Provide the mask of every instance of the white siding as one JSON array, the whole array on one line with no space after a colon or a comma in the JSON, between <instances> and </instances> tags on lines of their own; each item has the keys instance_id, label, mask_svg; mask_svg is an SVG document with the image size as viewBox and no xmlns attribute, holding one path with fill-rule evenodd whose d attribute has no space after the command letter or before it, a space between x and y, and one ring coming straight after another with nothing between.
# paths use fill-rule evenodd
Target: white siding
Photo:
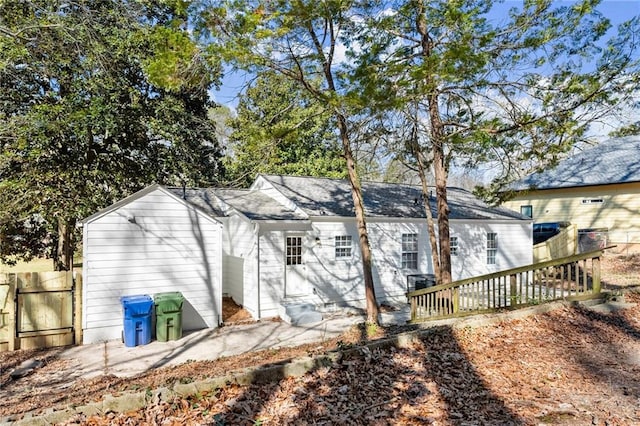
<instances>
[{"instance_id":1,"label":"white siding","mask_svg":"<svg viewBox=\"0 0 640 426\"><path fill-rule=\"evenodd\" d=\"M260 317L272 317L278 315L278 307L284 295L284 276L285 272L284 265L284 232L276 230L274 231L266 231L259 236L259 273L260 277L259 290L259 301Z\"/></svg>"},{"instance_id":2,"label":"white siding","mask_svg":"<svg viewBox=\"0 0 640 426\"><path fill-rule=\"evenodd\" d=\"M362 260L356 223L354 218L339 222L314 222L314 230L320 242L311 248L308 264L310 271L309 278L315 292L316 298L322 303L344 303L357 306L364 306L365 295L364 280L362 274ZM421 232L422 225L409 222L380 222L370 218L368 225L369 237L373 261L372 270L376 295L378 302L397 300L403 297L406 291L406 275L412 273L428 273L430 267L429 256L423 248L426 241ZM419 270L401 270L401 239L402 233L416 233L419 237ZM350 235L352 239L352 258L335 258L335 236Z\"/></svg>"},{"instance_id":3,"label":"white siding","mask_svg":"<svg viewBox=\"0 0 640 426\"><path fill-rule=\"evenodd\" d=\"M316 296L315 303L344 303L360 305L364 297L364 282L362 276L361 252L359 247L357 229L355 219L347 222L315 222L312 243L307 252L307 265L309 269L309 283ZM352 256L348 258L335 258L335 236L348 235L352 237Z\"/></svg>"},{"instance_id":4,"label":"white siding","mask_svg":"<svg viewBox=\"0 0 640 426\"><path fill-rule=\"evenodd\" d=\"M452 256L452 280L457 280L521 266L533 263L532 227L532 223L527 221L469 221L451 220L451 236L458 236L458 256ZM496 264L492 265L487 264L486 236L490 231L497 234L498 246Z\"/></svg>"},{"instance_id":5,"label":"white siding","mask_svg":"<svg viewBox=\"0 0 640 426\"><path fill-rule=\"evenodd\" d=\"M404 297L407 290L407 275L433 273L432 266L429 241L425 220L413 221L383 222L374 222L369 226L371 235L370 237L374 261L374 276L379 276L379 281L376 286L376 294L379 301L394 300ZM402 269L402 234L418 234L418 269Z\"/></svg>"},{"instance_id":6,"label":"white siding","mask_svg":"<svg viewBox=\"0 0 640 426\"><path fill-rule=\"evenodd\" d=\"M246 219L238 215L232 215L225 223L224 236L225 269L224 280L224 292L230 295L235 302L243 306L255 319L259 318L257 291L258 284L257 275L257 245L255 225Z\"/></svg>"},{"instance_id":7,"label":"white siding","mask_svg":"<svg viewBox=\"0 0 640 426\"><path fill-rule=\"evenodd\" d=\"M340 221L314 220L312 231L307 231L303 240L305 244L304 261L307 270L309 294L292 299L285 299L284 239L288 232L280 230L265 231L260 238L260 314L265 317L277 315L278 305L283 302L302 301L318 304L333 303L363 306L365 298L360 249L356 224L354 218ZM407 275L433 273L429 239L425 220L381 220L373 218L368 221L369 236L372 251L374 283L378 301L404 301L407 285ZM532 263L531 223L527 221L453 221L451 223L451 235L458 237L459 255L452 257L452 273L455 280ZM402 269L402 234L418 233L418 269ZM335 258L335 236L350 235L352 239L352 258ZM498 242L497 263L493 265L486 265L486 235L489 231L497 233Z\"/></svg>"},{"instance_id":8,"label":"white siding","mask_svg":"<svg viewBox=\"0 0 640 426\"><path fill-rule=\"evenodd\" d=\"M83 268L84 276L83 315L84 343L120 338L123 324L120 296L146 294L153 296L156 292L181 291L185 298L182 320L184 330L218 326L221 313L222 278L221 263L221 226L219 222L187 206L161 189L157 189L84 224L84 251Z\"/></svg>"},{"instance_id":9,"label":"white siding","mask_svg":"<svg viewBox=\"0 0 640 426\"><path fill-rule=\"evenodd\" d=\"M305 247L303 257L307 272L309 294L285 300L285 278L284 239L288 231L274 230L263 233L260 239L260 305L261 315L265 317L277 315L277 308L281 302L302 301L314 303L319 305L333 303L363 306L365 297L360 248L356 224L354 219L333 222L329 220L313 222L313 230L306 231L303 239ZM409 222L376 222L369 221L369 228L373 259L374 284L378 301L398 300L404 297L406 290L406 275L412 273L426 273L432 271L429 253L423 247L427 246L426 225ZM401 233L419 233L419 270L402 270L400 266L401 258ZM352 239L352 256L348 258L335 258L335 236L350 235Z\"/></svg>"}]
</instances>

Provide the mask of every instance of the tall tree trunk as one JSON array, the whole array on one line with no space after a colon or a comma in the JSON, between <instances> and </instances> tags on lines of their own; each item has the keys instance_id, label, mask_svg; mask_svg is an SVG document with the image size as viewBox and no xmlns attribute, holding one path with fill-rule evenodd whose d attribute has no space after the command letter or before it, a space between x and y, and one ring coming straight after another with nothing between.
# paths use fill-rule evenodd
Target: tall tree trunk
<instances>
[{"instance_id":1,"label":"tall tree trunk","mask_svg":"<svg viewBox=\"0 0 640 426\"><path fill-rule=\"evenodd\" d=\"M449 222L449 211L447 195L447 168L444 150L445 133L438 106L438 90L435 76L427 74L425 82L428 104L428 110L430 121L430 134L433 156L433 165L436 188L436 196L440 262L440 276L436 276L437 284L445 284L452 281L451 271L450 237ZM422 1L415 1L413 5L416 11L416 29L421 38L422 56L427 60L431 55L433 47L433 41L430 36L424 11L424 5Z\"/></svg>"},{"instance_id":2,"label":"tall tree trunk","mask_svg":"<svg viewBox=\"0 0 640 426\"><path fill-rule=\"evenodd\" d=\"M53 261L54 263L54 270L59 271L68 271L72 269L73 265L73 244L72 240L73 234L73 227L76 225L74 220L66 221L62 219L58 219L58 234L57 245Z\"/></svg>"},{"instance_id":3,"label":"tall tree trunk","mask_svg":"<svg viewBox=\"0 0 640 426\"><path fill-rule=\"evenodd\" d=\"M436 187L436 193L437 213L440 259L440 277L439 284L444 284L452 282L451 265L450 238L449 219L449 210L447 194L447 168L445 163L445 159L443 143L442 126L437 107L437 100L433 104L430 100L430 111L432 130L432 149L434 157L434 164L433 164Z\"/></svg>"},{"instance_id":4,"label":"tall tree trunk","mask_svg":"<svg viewBox=\"0 0 640 426\"><path fill-rule=\"evenodd\" d=\"M433 269L435 278L440 280L440 265L438 245L433 217L431 207L430 196L425 171L426 167L418 142L417 116L416 118L410 141L411 146L411 150L417 161L418 171L421 183L423 199L423 203L425 210L430 244Z\"/></svg>"},{"instance_id":5,"label":"tall tree trunk","mask_svg":"<svg viewBox=\"0 0 640 426\"><path fill-rule=\"evenodd\" d=\"M362 258L362 263L366 302L367 318L367 323L379 325L379 309L375 293L372 270L372 258L366 223L361 187L352 150L347 118L339 106L333 105L333 114L336 119L347 167L359 237L359 242ZM307 24L307 29L315 47L316 52L322 63L324 77L327 84L327 90L332 96L328 96L313 88L302 77L298 81L321 101L328 102L337 92L332 67L336 44L336 34L332 18L327 16L326 21L329 28L330 39L329 46L329 52L325 51L326 41L318 37L311 23Z\"/></svg>"},{"instance_id":6,"label":"tall tree trunk","mask_svg":"<svg viewBox=\"0 0 640 426\"><path fill-rule=\"evenodd\" d=\"M346 118L341 114L337 113L336 116L347 167L356 218L359 237L359 242L362 258L362 262L366 301L367 323L379 325L379 309L376 298L372 270L372 258L366 223L361 187L351 147Z\"/></svg>"},{"instance_id":7,"label":"tall tree trunk","mask_svg":"<svg viewBox=\"0 0 640 426\"><path fill-rule=\"evenodd\" d=\"M352 150L347 118L338 106L334 106L334 115L337 122L346 163L354 206L359 237L359 242L362 258L362 263L366 302L367 318L366 323L380 325L379 318L379 309L375 293L372 270L372 258L366 223L361 186ZM310 23L308 27L309 34L312 38L318 54L323 64L323 71L328 90L332 95L337 93L332 67L336 43L333 21L328 19L331 37L329 53L325 53L325 44L319 39ZM310 89L320 99L328 101L327 96L322 96ZM304 86L309 90L309 85Z\"/></svg>"}]
</instances>

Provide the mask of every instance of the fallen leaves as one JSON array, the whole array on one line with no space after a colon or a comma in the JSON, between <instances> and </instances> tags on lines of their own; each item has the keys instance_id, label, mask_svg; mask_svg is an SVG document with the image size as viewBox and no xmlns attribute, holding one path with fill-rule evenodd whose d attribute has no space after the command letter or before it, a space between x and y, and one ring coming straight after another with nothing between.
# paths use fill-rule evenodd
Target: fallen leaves
<instances>
[{"instance_id":1,"label":"fallen leaves","mask_svg":"<svg viewBox=\"0 0 640 426\"><path fill-rule=\"evenodd\" d=\"M640 307L612 314L601 314L578 307L564 308L534 317L503 322L495 326L455 330L443 327L435 330L411 347L399 349L368 349L359 351L359 355L300 377L284 379L277 383L247 386L229 385L213 394L174 400L171 404L158 402L138 412L87 418L76 417L75 422L94 425L119 424L198 424L363 424L423 425L428 424L500 424L633 425L640 421L638 406L640 398L640 366L628 363L628 358L617 355L640 352ZM627 301L640 304L640 295L628 294Z\"/></svg>"},{"instance_id":2,"label":"fallen leaves","mask_svg":"<svg viewBox=\"0 0 640 426\"><path fill-rule=\"evenodd\" d=\"M543 314L473 329L438 328L410 347L399 349L365 349L329 367L322 367L301 377L284 379L277 383L246 386L230 385L211 393L168 401L154 400L143 410L126 413L74 418L68 424L106 425L243 424L381 424L417 425L432 424L500 424L633 425L640 422L640 308L637 304L633 308L611 314L604 314L577 307L566 307ZM218 375L242 367L283 361L292 357L325 352L338 346L350 348L362 338L362 330L354 329L334 341L278 351L266 351L207 362L196 362L169 369L159 369L141 377L130 379L103 377L90 382L67 383L65 390L44 392L42 373L56 365L55 357L51 357L23 383L31 387L30 395L22 394L9 383L3 390L4 401L24 407L45 407L64 402L80 402L101 397L105 392L116 393L131 389L155 388L188 377L192 380ZM627 302L640 304L640 296L629 292ZM12 363L17 365L22 361L14 356ZM391 334L397 330L381 330Z\"/></svg>"}]
</instances>

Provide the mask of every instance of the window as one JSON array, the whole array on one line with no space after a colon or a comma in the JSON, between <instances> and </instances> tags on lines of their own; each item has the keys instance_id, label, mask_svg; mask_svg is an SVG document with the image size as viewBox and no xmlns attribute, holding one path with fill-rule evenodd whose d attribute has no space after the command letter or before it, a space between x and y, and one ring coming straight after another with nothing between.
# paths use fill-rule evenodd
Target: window
<instances>
[{"instance_id":1,"label":"window","mask_svg":"<svg viewBox=\"0 0 640 426\"><path fill-rule=\"evenodd\" d=\"M404 269L418 269L418 234L402 234L402 263L401 267Z\"/></svg>"},{"instance_id":2,"label":"window","mask_svg":"<svg viewBox=\"0 0 640 426\"><path fill-rule=\"evenodd\" d=\"M524 205L520 206L520 212L521 214L530 218L533 218L533 210L532 205Z\"/></svg>"},{"instance_id":3,"label":"window","mask_svg":"<svg viewBox=\"0 0 640 426\"><path fill-rule=\"evenodd\" d=\"M583 199L581 200L582 204L602 204L604 203L604 199L602 198L594 198L590 199Z\"/></svg>"},{"instance_id":4,"label":"window","mask_svg":"<svg viewBox=\"0 0 640 426\"><path fill-rule=\"evenodd\" d=\"M451 256L457 256L458 254L458 237L456 236L451 236L450 239L450 252Z\"/></svg>"},{"instance_id":5,"label":"window","mask_svg":"<svg viewBox=\"0 0 640 426\"><path fill-rule=\"evenodd\" d=\"M302 237L286 237L286 265L298 265L302 264Z\"/></svg>"},{"instance_id":6,"label":"window","mask_svg":"<svg viewBox=\"0 0 640 426\"><path fill-rule=\"evenodd\" d=\"M352 237L349 235L344 235L340 236L335 236L335 258L350 258L352 255Z\"/></svg>"},{"instance_id":7,"label":"window","mask_svg":"<svg viewBox=\"0 0 640 426\"><path fill-rule=\"evenodd\" d=\"M497 237L497 233L487 233L487 264L491 265L496 264L497 253L498 245Z\"/></svg>"}]
</instances>

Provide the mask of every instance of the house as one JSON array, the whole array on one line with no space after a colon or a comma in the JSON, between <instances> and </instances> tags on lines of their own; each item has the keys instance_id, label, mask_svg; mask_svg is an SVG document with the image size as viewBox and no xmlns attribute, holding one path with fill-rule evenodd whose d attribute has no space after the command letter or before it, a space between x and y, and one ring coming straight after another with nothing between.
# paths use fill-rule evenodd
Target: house
<instances>
[{"instance_id":1,"label":"house","mask_svg":"<svg viewBox=\"0 0 640 426\"><path fill-rule=\"evenodd\" d=\"M620 249L640 243L640 160L640 136L630 136L606 140L594 147L583 151L560 162L554 169L532 174L510 185L508 189L514 192L515 196L504 204L505 207L518 211L534 219L535 223L546 222L570 222L577 226L579 235L586 237L593 234L608 235L608 241L600 240L600 244L615 244Z\"/></svg>"},{"instance_id":2,"label":"house","mask_svg":"<svg viewBox=\"0 0 640 426\"><path fill-rule=\"evenodd\" d=\"M184 294L207 327L215 326L221 294L230 296L256 319L282 315L283 306L298 305L324 306L343 305L364 306L364 288L357 227L349 183L345 180L303 177L259 175L249 189L187 189L152 186L85 220L85 292L88 305L105 306L105 301L91 303L91 298L101 296L109 289L111 318L118 298L126 291L149 292L151 287L131 284L144 279L132 274L145 273L150 253L161 253L149 264L155 280L143 280L156 291L193 289L194 295L207 293L204 301ZM372 255L375 290L379 302L405 302L409 275L433 273L422 195L419 187L375 182L363 182L362 189ZM449 188L453 279L460 279L528 264L532 261L532 220L508 209L489 207L466 190ZM140 259L133 269L117 270L117 279L102 274L102 268L110 270L117 267L109 264L114 258L129 268L130 258ZM147 229L149 217L162 217L161 223ZM162 256L175 254L179 262L162 262ZM103 252L118 253L122 255L100 260ZM222 256L208 242L221 245ZM182 280L182 273L189 273L190 281ZM173 288L170 280L179 278ZM106 223L96 230L99 221Z\"/></svg>"},{"instance_id":3,"label":"house","mask_svg":"<svg viewBox=\"0 0 640 426\"><path fill-rule=\"evenodd\" d=\"M301 177L259 175L248 192L262 194L280 203L279 218L250 218L246 214L250 209L228 196L225 201L231 206L236 206L238 214L230 216L227 228L229 242L239 239L231 234L240 227L254 228L254 236L246 232L240 233L251 238L225 248L227 258L248 263L241 278L229 273L224 277L238 283L250 283L238 300L257 318L277 315L280 304L299 301L315 304L360 304L365 300L357 229L350 186L347 180ZM375 182L363 182L362 187L365 211L372 253L374 283L378 301L406 301L407 275L433 273L422 195L419 187ZM457 188L449 188L453 278L459 279L531 263L531 221L512 211L491 208L468 192Z\"/></svg>"},{"instance_id":4,"label":"house","mask_svg":"<svg viewBox=\"0 0 640 426\"><path fill-rule=\"evenodd\" d=\"M122 338L123 320L120 298L124 296L147 294L151 296L157 293L172 291L181 291L184 297L182 320L183 330L217 327L221 321L222 299L222 223L216 219L217 214L209 214L187 202L173 191L158 185L152 185L83 220L83 283L82 312L83 344Z\"/></svg>"}]
</instances>

